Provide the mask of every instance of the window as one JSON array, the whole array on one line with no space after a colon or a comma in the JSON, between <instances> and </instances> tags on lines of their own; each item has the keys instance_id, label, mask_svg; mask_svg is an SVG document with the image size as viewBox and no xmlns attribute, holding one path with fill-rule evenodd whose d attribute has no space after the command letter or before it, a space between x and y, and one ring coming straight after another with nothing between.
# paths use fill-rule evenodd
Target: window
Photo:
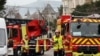
<instances>
[{"instance_id":1,"label":"window","mask_svg":"<svg viewBox=\"0 0 100 56\"><path fill-rule=\"evenodd\" d=\"M18 32L17 29L12 29L12 33L13 37L17 37L18 36Z\"/></svg>"},{"instance_id":2,"label":"window","mask_svg":"<svg viewBox=\"0 0 100 56\"><path fill-rule=\"evenodd\" d=\"M70 31L72 36L83 36L87 37L98 36L96 37L100 36L100 24L98 23L71 23L71 29L70 27L71 31Z\"/></svg>"},{"instance_id":3,"label":"window","mask_svg":"<svg viewBox=\"0 0 100 56\"><path fill-rule=\"evenodd\" d=\"M69 23L65 23L67 24L62 24L62 29L61 34L63 35L67 32L69 32Z\"/></svg>"},{"instance_id":4,"label":"window","mask_svg":"<svg viewBox=\"0 0 100 56\"><path fill-rule=\"evenodd\" d=\"M35 26L29 26L28 28L29 32L35 31L35 29L36 31Z\"/></svg>"},{"instance_id":5,"label":"window","mask_svg":"<svg viewBox=\"0 0 100 56\"><path fill-rule=\"evenodd\" d=\"M16 37L18 36L18 30L17 29L9 28L8 27L7 32L9 38Z\"/></svg>"}]
</instances>

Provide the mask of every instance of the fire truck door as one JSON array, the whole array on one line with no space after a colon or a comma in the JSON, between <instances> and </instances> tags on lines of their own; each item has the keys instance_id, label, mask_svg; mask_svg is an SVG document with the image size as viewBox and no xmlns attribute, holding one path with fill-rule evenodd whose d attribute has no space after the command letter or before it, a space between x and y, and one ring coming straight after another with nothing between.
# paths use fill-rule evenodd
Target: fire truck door
<instances>
[{"instance_id":1,"label":"fire truck door","mask_svg":"<svg viewBox=\"0 0 100 56\"><path fill-rule=\"evenodd\" d=\"M21 24L21 28L22 34L22 38L23 40L26 34L27 34L26 31L26 24Z\"/></svg>"}]
</instances>

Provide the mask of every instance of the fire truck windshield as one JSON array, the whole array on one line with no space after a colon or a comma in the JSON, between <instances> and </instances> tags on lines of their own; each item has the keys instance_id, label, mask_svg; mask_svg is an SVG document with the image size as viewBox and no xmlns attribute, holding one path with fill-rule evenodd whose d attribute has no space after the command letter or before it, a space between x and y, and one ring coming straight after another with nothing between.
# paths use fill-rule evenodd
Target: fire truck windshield
<instances>
[{"instance_id":1,"label":"fire truck windshield","mask_svg":"<svg viewBox=\"0 0 100 56\"><path fill-rule=\"evenodd\" d=\"M0 27L0 46L2 46L6 45L6 39L5 41L6 38L6 34L5 36L6 32L5 34L5 29L1 29Z\"/></svg>"},{"instance_id":2,"label":"fire truck windshield","mask_svg":"<svg viewBox=\"0 0 100 56\"><path fill-rule=\"evenodd\" d=\"M17 37L18 36L18 32L17 29L11 28L7 28L7 33L9 38Z\"/></svg>"},{"instance_id":3,"label":"fire truck windshield","mask_svg":"<svg viewBox=\"0 0 100 56\"><path fill-rule=\"evenodd\" d=\"M70 30L71 35L74 36L79 36L92 37L96 36L96 37L100 36L100 23L71 23Z\"/></svg>"}]
</instances>

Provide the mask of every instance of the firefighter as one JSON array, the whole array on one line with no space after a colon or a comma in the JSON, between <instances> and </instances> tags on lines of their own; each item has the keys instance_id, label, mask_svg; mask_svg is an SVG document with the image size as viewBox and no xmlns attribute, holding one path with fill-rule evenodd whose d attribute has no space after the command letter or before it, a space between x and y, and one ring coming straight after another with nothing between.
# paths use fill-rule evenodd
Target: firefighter
<instances>
[{"instance_id":1,"label":"firefighter","mask_svg":"<svg viewBox=\"0 0 100 56\"><path fill-rule=\"evenodd\" d=\"M33 45L33 46L29 46L29 56L35 56L36 55L35 51L35 47L37 46L34 46L36 44L33 42L36 42L35 38L37 38L32 34L31 36L28 44L31 45Z\"/></svg>"},{"instance_id":2,"label":"firefighter","mask_svg":"<svg viewBox=\"0 0 100 56\"><path fill-rule=\"evenodd\" d=\"M28 41L28 36L26 34L25 37L22 41L23 43L22 49L21 47L22 51L22 56L27 56L29 47L28 45L29 39Z\"/></svg>"},{"instance_id":3,"label":"firefighter","mask_svg":"<svg viewBox=\"0 0 100 56\"><path fill-rule=\"evenodd\" d=\"M60 31L58 30L55 31L55 36L53 36L53 42L52 40L53 44L54 54L54 56L63 56L63 47L62 40L62 36L60 35Z\"/></svg>"}]
</instances>

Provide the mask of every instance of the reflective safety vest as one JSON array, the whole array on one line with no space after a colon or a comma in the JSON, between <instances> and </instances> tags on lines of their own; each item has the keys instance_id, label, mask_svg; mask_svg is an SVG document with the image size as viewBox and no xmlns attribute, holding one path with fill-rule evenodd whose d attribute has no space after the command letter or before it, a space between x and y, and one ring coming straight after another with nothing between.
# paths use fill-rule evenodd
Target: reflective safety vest
<instances>
[{"instance_id":1,"label":"reflective safety vest","mask_svg":"<svg viewBox=\"0 0 100 56\"><path fill-rule=\"evenodd\" d=\"M54 51L57 51L63 48L62 40L62 36L56 37L55 35L53 38L53 43L54 41L53 46Z\"/></svg>"},{"instance_id":2,"label":"reflective safety vest","mask_svg":"<svg viewBox=\"0 0 100 56\"><path fill-rule=\"evenodd\" d=\"M24 40L24 44L25 48L28 48L28 40Z\"/></svg>"},{"instance_id":3,"label":"reflective safety vest","mask_svg":"<svg viewBox=\"0 0 100 56\"><path fill-rule=\"evenodd\" d=\"M23 45L21 49L23 50L21 51L27 52L28 48L29 48L28 44L28 40L23 40L24 45Z\"/></svg>"}]
</instances>

